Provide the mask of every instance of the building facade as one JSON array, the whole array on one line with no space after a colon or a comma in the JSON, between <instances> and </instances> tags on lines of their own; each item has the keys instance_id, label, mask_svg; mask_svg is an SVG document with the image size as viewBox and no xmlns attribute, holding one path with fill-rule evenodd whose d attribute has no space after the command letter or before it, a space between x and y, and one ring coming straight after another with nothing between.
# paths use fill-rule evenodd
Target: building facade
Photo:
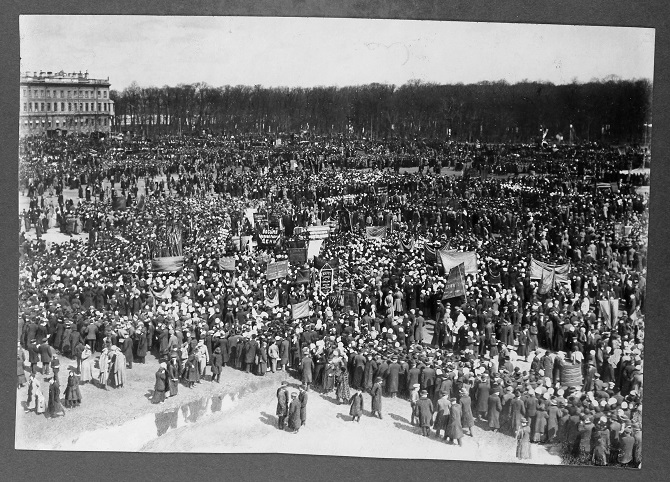
<instances>
[{"instance_id":1,"label":"building facade","mask_svg":"<svg viewBox=\"0 0 670 482\"><path fill-rule=\"evenodd\" d=\"M109 80L89 78L88 73L42 72L23 72L20 81L20 119L19 132L21 136L39 134L66 135L75 134L110 133L114 111L114 103L109 97Z\"/></svg>"}]
</instances>

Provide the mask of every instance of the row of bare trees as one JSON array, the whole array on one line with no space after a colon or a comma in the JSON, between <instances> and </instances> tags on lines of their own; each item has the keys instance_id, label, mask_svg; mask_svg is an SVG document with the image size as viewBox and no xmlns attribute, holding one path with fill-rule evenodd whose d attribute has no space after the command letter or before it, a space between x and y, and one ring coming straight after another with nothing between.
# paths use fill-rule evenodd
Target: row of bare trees
<instances>
[{"instance_id":1,"label":"row of bare trees","mask_svg":"<svg viewBox=\"0 0 670 482\"><path fill-rule=\"evenodd\" d=\"M158 87L140 87L135 83L120 92L113 91L116 130L140 132L149 136L207 131L217 134L294 132L305 130L318 134L341 134L377 138L394 136L407 137L453 138L458 140L511 141L527 141L537 138L541 129L548 129L551 138L560 133L568 140L571 124L573 140L625 142L642 142L647 134L645 125L651 122L651 83L646 80L624 80L610 78L599 81L561 85L538 82L507 83L503 81L472 84L441 85L414 81L401 86L373 84L352 87L266 88L259 86L233 86L213 87L203 83Z\"/></svg>"}]
</instances>

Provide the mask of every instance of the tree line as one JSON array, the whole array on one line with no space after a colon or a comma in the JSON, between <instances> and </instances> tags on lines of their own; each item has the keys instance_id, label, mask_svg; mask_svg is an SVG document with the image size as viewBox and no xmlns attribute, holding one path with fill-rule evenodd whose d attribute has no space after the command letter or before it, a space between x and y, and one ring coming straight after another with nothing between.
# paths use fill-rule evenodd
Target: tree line
<instances>
[{"instance_id":1,"label":"tree line","mask_svg":"<svg viewBox=\"0 0 670 482\"><path fill-rule=\"evenodd\" d=\"M202 83L157 87L141 87L134 83L122 91L112 91L111 97L115 102L115 129L122 132L130 131L147 135L208 132L213 134L307 132L317 135L344 135L377 139L390 137L407 138L438 138L462 141L509 142L528 142L541 138L546 129L548 142L556 142L557 135L565 141L582 141L643 143L651 135L647 126L651 121L651 82L647 80L623 80L613 77L589 82L560 85L544 82L523 82L512 84L502 81L444 85L415 81L399 86L375 83L362 86L297 88L250 86L229 86L215 87Z\"/></svg>"}]
</instances>

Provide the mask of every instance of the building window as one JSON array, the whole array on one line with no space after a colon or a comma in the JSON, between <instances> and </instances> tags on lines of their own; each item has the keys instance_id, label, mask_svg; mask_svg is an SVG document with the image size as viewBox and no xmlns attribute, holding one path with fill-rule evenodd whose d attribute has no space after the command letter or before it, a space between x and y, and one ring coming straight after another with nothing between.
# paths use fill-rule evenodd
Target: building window
<instances>
[{"instance_id":1,"label":"building window","mask_svg":"<svg viewBox=\"0 0 670 482\"><path fill-rule=\"evenodd\" d=\"M67 97L70 98L71 98L71 91L67 91Z\"/></svg>"},{"instance_id":2,"label":"building window","mask_svg":"<svg viewBox=\"0 0 670 482\"><path fill-rule=\"evenodd\" d=\"M41 105L41 109L39 109L43 112L45 109L45 105L42 101Z\"/></svg>"},{"instance_id":3,"label":"building window","mask_svg":"<svg viewBox=\"0 0 670 482\"><path fill-rule=\"evenodd\" d=\"M107 91L104 91L103 93L103 97L106 98L107 98Z\"/></svg>"},{"instance_id":4,"label":"building window","mask_svg":"<svg viewBox=\"0 0 670 482\"><path fill-rule=\"evenodd\" d=\"M85 91L84 93L84 97L87 98L88 98L88 91Z\"/></svg>"},{"instance_id":5,"label":"building window","mask_svg":"<svg viewBox=\"0 0 670 482\"><path fill-rule=\"evenodd\" d=\"M47 124L49 128L50 127L52 126L52 122L50 119Z\"/></svg>"},{"instance_id":6,"label":"building window","mask_svg":"<svg viewBox=\"0 0 670 482\"><path fill-rule=\"evenodd\" d=\"M99 111L103 110L101 108L101 103L98 103L97 106L97 110Z\"/></svg>"},{"instance_id":7,"label":"building window","mask_svg":"<svg viewBox=\"0 0 670 482\"><path fill-rule=\"evenodd\" d=\"M79 111L83 111L83 104L81 103L79 103Z\"/></svg>"},{"instance_id":8,"label":"building window","mask_svg":"<svg viewBox=\"0 0 670 482\"><path fill-rule=\"evenodd\" d=\"M53 98L57 98L57 91L55 90L53 90Z\"/></svg>"},{"instance_id":9,"label":"building window","mask_svg":"<svg viewBox=\"0 0 670 482\"><path fill-rule=\"evenodd\" d=\"M59 120L56 120L56 128L59 128L60 124Z\"/></svg>"},{"instance_id":10,"label":"building window","mask_svg":"<svg viewBox=\"0 0 670 482\"><path fill-rule=\"evenodd\" d=\"M54 111L58 111L58 103L56 102L54 102L53 108L54 106Z\"/></svg>"},{"instance_id":11,"label":"building window","mask_svg":"<svg viewBox=\"0 0 670 482\"><path fill-rule=\"evenodd\" d=\"M48 89L46 92L46 98L50 98L50 92Z\"/></svg>"},{"instance_id":12,"label":"building window","mask_svg":"<svg viewBox=\"0 0 670 482\"><path fill-rule=\"evenodd\" d=\"M28 104L26 103L24 103L23 109L25 113L28 109Z\"/></svg>"},{"instance_id":13,"label":"building window","mask_svg":"<svg viewBox=\"0 0 670 482\"><path fill-rule=\"evenodd\" d=\"M27 97L27 89L23 89L23 97Z\"/></svg>"},{"instance_id":14,"label":"building window","mask_svg":"<svg viewBox=\"0 0 670 482\"><path fill-rule=\"evenodd\" d=\"M62 90L60 90L60 98L64 98L64 91Z\"/></svg>"},{"instance_id":15,"label":"building window","mask_svg":"<svg viewBox=\"0 0 670 482\"><path fill-rule=\"evenodd\" d=\"M107 118L105 118L104 121L104 125L107 126Z\"/></svg>"},{"instance_id":16,"label":"building window","mask_svg":"<svg viewBox=\"0 0 670 482\"><path fill-rule=\"evenodd\" d=\"M28 120L24 120L24 125L27 126L28 124Z\"/></svg>"},{"instance_id":17,"label":"building window","mask_svg":"<svg viewBox=\"0 0 670 482\"><path fill-rule=\"evenodd\" d=\"M46 103L47 111L50 111L51 109L51 103L49 102Z\"/></svg>"},{"instance_id":18,"label":"building window","mask_svg":"<svg viewBox=\"0 0 670 482\"><path fill-rule=\"evenodd\" d=\"M65 103L63 102L61 102L61 111L65 111Z\"/></svg>"},{"instance_id":19,"label":"building window","mask_svg":"<svg viewBox=\"0 0 670 482\"><path fill-rule=\"evenodd\" d=\"M89 103L85 103L85 111L87 111L88 113L89 107Z\"/></svg>"}]
</instances>

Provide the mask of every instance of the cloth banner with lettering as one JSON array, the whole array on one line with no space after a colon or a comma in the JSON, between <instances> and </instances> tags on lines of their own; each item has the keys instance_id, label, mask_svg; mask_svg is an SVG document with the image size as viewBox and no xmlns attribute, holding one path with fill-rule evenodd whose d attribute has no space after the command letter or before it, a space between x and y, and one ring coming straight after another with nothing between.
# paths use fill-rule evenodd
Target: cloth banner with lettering
<instances>
[{"instance_id":1,"label":"cloth banner with lettering","mask_svg":"<svg viewBox=\"0 0 670 482\"><path fill-rule=\"evenodd\" d=\"M465 265L463 262L450 269L443 292L443 299L448 299L467 295L466 294L465 283Z\"/></svg>"},{"instance_id":2,"label":"cloth banner with lettering","mask_svg":"<svg viewBox=\"0 0 670 482\"><path fill-rule=\"evenodd\" d=\"M286 277L288 273L288 262L289 261L285 260L272 263L268 263L267 268L266 274L266 278L268 281L272 280Z\"/></svg>"},{"instance_id":3,"label":"cloth banner with lettering","mask_svg":"<svg viewBox=\"0 0 670 482\"><path fill-rule=\"evenodd\" d=\"M225 271L235 271L236 265L235 258L231 256L223 256L219 258L219 268Z\"/></svg>"},{"instance_id":4,"label":"cloth banner with lettering","mask_svg":"<svg viewBox=\"0 0 670 482\"><path fill-rule=\"evenodd\" d=\"M462 263L464 264L464 269L466 274L477 274L478 271L476 254L474 251L466 252L461 252L454 250L449 250L442 248L437 253L445 273L449 273L451 269Z\"/></svg>"},{"instance_id":5,"label":"cloth banner with lettering","mask_svg":"<svg viewBox=\"0 0 670 482\"><path fill-rule=\"evenodd\" d=\"M173 272L180 271L183 267L183 256L173 256L171 257L160 257L152 259L152 271L158 271Z\"/></svg>"},{"instance_id":6,"label":"cloth banner with lettering","mask_svg":"<svg viewBox=\"0 0 670 482\"><path fill-rule=\"evenodd\" d=\"M387 233L387 227L385 226L369 226L371 227L366 227L366 238L370 239L371 238L385 238Z\"/></svg>"},{"instance_id":7,"label":"cloth banner with lettering","mask_svg":"<svg viewBox=\"0 0 670 482\"><path fill-rule=\"evenodd\" d=\"M565 284L569 285L569 280L570 264L555 265L542 262L531 258L530 269L530 278L533 280L540 280L540 285L537 291L541 294L545 294L555 287L560 284Z\"/></svg>"},{"instance_id":8,"label":"cloth banner with lettering","mask_svg":"<svg viewBox=\"0 0 670 482\"><path fill-rule=\"evenodd\" d=\"M309 316L309 301L304 301L299 303L291 305L292 315L292 319L297 319L304 318Z\"/></svg>"}]
</instances>

